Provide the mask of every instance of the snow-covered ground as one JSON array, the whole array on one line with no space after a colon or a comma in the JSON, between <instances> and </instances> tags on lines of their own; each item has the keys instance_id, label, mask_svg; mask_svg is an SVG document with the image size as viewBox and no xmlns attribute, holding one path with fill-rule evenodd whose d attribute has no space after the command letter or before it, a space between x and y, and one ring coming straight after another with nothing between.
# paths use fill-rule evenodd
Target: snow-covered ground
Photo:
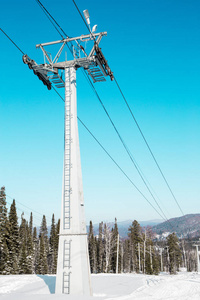
<instances>
[{"instance_id":1,"label":"snow-covered ground","mask_svg":"<svg viewBox=\"0 0 200 300\"><path fill-rule=\"evenodd\" d=\"M200 274L182 272L177 275L168 275L163 273L158 276L152 276L136 274L104 274L92 275L93 297L78 297L66 295L55 295L55 276L47 275L14 275L0 276L0 296L5 300L60 300L70 298L73 300L79 299L88 300L138 300L151 300L149 299L162 300L187 300L200 299Z\"/></svg>"}]
</instances>

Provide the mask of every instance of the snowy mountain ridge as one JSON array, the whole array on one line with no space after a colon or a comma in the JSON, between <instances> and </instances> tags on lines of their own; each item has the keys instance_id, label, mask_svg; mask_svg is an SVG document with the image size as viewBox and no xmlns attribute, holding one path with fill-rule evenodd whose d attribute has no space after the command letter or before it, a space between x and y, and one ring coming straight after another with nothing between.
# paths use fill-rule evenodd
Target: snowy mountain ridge
<instances>
[{"instance_id":1,"label":"snowy mountain ridge","mask_svg":"<svg viewBox=\"0 0 200 300\"><path fill-rule=\"evenodd\" d=\"M195 238L200 236L200 214L188 214L183 216L175 218L169 219L168 221L157 224L156 225L152 227L153 232L154 232L159 235L163 235L164 233L168 232L172 233L174 230L179 237L184 237Z\"/></svg>"},{"instance_id":2,"label":"snowy mountain ridge","mask_svg":"<svg viewBox=\"0 0 200 300\"><path fill-rule=\"evenodd\" d=\"M200 214L188 214L183 216L169 219L169 220L164 222L160 220L138 221L141 227L145 227L149 226L153 229L152 230L156 237L165 237L171 233L175 231L178 236L181 237L186 237L195 238L200 236ZM126 238L128 234L128 229L131 225L134 219L133 220L129 220L117 222L119 233L121 238ZM93 224L94 234L98 236L99 225L100 224ZM109 228L112 229L114 225L114 222L103 222L106 223ZM88 230L89 226L87 226Z\"/></svg>"},{"instance_id":3,"label":"snowy mountain ridge","mask_svg":"<svg viewBox=\"0 0 200 300\"><path fill-rule=\"evenodd\" d=\"M121 238L126 238L128 234L128 229L132 224L132 223L135 219L131 220L129 220L117 222L119 234ZM138 221L141 227L154 226L162 222L162 220L151 220L147 221ZM99 228L99 224L93 224L94 234L97 235L98 235ZM114 222L103 222L104 224L106 223L109 228L112 229L114 226ZM87 231L89 227L90 226L87 226Z\"/></svg>"}]
</instances>

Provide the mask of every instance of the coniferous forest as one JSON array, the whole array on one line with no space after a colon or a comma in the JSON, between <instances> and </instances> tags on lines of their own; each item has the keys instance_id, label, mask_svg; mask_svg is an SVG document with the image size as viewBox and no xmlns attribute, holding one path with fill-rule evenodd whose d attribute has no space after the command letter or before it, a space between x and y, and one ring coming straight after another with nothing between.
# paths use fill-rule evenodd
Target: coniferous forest
<instances>
[{"instance_id":1,"label":"coniferous forest","mask_svg":"<svg viewBox=\"0 0 200 300\"><path fill-rule=\"evenodd\" d=\"M128 235L125 239L120 238L118 230L117 219L115 219L114 227L110 228L108 224L101 222L99 225L99 230L98 234L94 234L92 221L90 221L88 233L88 246L90 265L92 273L128 273L132 272L150 274L158 274L163 271L169 272L171 274L176 274L181 267L185 267L189 271L195 271L197 267L195 250L188 241L178 239L175 233L169 234L167 238L163 241L156 241L154 236L150 227L142 228L138 222L134 220L128 230ZM23 212L18 219L15 200L13 200L10 208L7 208L5 186L0 189L0 274L6 275L11 274L56 274L60 222L55 222L54 213L52 217L50 232L48 232L46 217L43 215L41 222L40 228L33 227L33 216L31 212L29 220L25 220Z\"/></svg>"}]
</instances>

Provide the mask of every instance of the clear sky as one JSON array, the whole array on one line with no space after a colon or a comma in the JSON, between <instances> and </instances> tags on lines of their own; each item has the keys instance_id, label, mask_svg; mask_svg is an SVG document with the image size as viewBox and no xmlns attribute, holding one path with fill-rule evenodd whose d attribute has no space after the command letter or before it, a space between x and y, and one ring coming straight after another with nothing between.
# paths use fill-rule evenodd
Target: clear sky
<instances>
[{"instance_id":1,"label":"clear sky","mask_svg":"<svg viewBox=\"0 0 200 300\"><path fill-rule=\"evenodd\" d=\"M90 13L91 25L98 24L98 31L107 31L108 35L101 40L101 48L144 134L184 213L200 213L200 161L199 157L200 141L199 129L200 125L200 2L196 0L144 0L106 1L76 0L81 12L87 8ZM1 60L0 87L0 186L4 185L9 196L16 199L20 214L23 209L27 219L31 209L50 218L54 212L57 220L60 217L64 140L64 104L53 90L49 91L28 68L22 61L22 55L0 31L0 54ZM113 221L116 216L119 221L130 219L145 220L160 219L160 217L122 174L83 127L79 124L81 155L86 217L87 222ZM182 215L158 171L145 145L115 84L108 78L106 83L96 83L95 87L126 144L159 198L158 202L168 218L177 217ZM0 26L16 43L22 50L38 63L43 63L42 51L35 48L36 44L60 39L59 35L42 11L35 0L9 0L0 2ZM95 95L80 70L77 70L78 115L131 179L152 203L156 205L139 177ZM71 0L43 0L41 1L70 37L89 33ZM34 213L34 224L40 224L41 215ZM59 91L63 97L65 91ZM8 202L13 201L7 197Z\"/></svg>"}]
</instances>

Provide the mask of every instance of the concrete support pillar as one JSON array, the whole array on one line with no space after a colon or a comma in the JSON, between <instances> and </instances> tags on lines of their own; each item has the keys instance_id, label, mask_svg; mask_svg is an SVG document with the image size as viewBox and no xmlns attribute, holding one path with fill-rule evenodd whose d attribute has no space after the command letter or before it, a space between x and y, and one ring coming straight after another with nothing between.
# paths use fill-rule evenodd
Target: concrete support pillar
<instances>
[{"instance_id":1,"label":"concrete support pillar","mask_svg":"<svg viewBox=\"0 0 200 300\"><path fill-rule=\"evenodd\" d=\"M90 296L92 295L88 249L87 235L84 211L84 204L80 155L77 116L76 81L76 70L72 67L65 69L65 138L64 161L64 170L63 183L62 202L60 226L58 257L56 284L56 293L61 294L83 295Z\"/></svg>"}]
</instances>

